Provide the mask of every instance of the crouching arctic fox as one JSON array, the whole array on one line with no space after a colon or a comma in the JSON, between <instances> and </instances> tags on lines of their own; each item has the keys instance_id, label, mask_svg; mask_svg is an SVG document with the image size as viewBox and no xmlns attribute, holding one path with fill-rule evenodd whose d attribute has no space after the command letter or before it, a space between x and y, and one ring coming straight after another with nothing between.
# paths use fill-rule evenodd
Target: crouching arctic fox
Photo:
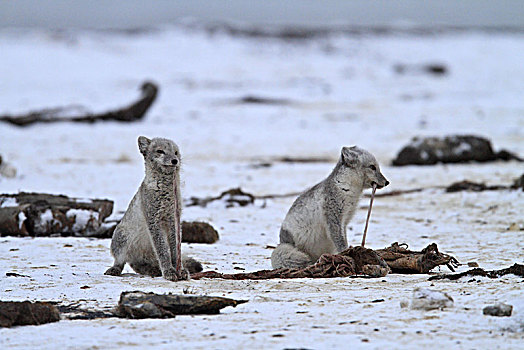
<instances>
[{"instance_id":1,"label":"crouching arctic fox","mask_svg":"<svg viewBox=\"0 0 524 350\"><path fill-rule=\"evenodd\" d=\"M336 254L348 248L346 229L356 210L359 200L364 189L373 187L375 183L378 189L387 186L389 182L380 171L378 163L373 155L365 150L355 146L351 147L343 147L340 158L331 174L324 180L302 194L295 201L286 216L280 230L280 243L272 253L271 260L273 268L303 268L316 262L321 255L325 253Z\"/></svg>"}]
</instances>

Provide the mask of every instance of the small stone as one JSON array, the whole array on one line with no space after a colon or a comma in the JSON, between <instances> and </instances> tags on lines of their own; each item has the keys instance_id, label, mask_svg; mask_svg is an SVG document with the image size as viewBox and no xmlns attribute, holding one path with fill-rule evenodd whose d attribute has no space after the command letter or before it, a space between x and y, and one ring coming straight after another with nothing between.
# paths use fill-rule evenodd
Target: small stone
<instances>
[{"instance_id":1,"label":"small stone","mask_svg":"<svg viewBox=\"0 0 524 350\"><path fill-rule=\"evenodd\" d=\"M497 303L499 304L489 305L483 308L483 314L486 315L495 316L499 317L506 316L508 317L511 316L513 307L514 306L502 303Z\"/></svg>"},{"instance_id":2,"label":"small stone","mask_svg":"<svg viewBox=\"0 0 524 350\"><path fill-rule=\"evenodd\" d=\"M195 221L196 222L187 222L183 221L182 224L182 241L186 243L206 243L210 244L216 242L219 238L218 232L208 223Z\"/></svg>"},{"instance_id":3,"label":"small stone","mask_svg":"<svg viewBox=\"0 0 524 350\"><path fill-rule=\"evenodd\" d=\"M413 296L411 305L411 309L431 310L436 309L442 309L448 307L453 307L453 299L447 293L435 290L428 289L422 288L416 288L413 293Z\"/></svg>"}]
</instances>

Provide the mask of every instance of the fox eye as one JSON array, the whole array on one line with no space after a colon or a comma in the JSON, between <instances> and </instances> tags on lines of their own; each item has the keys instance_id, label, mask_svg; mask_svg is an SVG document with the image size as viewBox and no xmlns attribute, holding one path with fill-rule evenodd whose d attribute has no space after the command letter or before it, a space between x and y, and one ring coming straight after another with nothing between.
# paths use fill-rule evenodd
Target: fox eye
<instances>
[{"instance_id":1,"label":"fox eye","mask_svg":"<svg viewBox=\"0 0 524 350\"><path fill-rule=\"evenodd\" d=\"M376 169L375 165L370 165L369 168L374 171L376 171Z\"/></svg>"},{"instance_id":2,"label":"fox eye","mask_svg":"<svg viewBox=\"0 0 524 350\"><path fill-rule=\"evenodd\" d=\"M178 156L178 151L175 151L175 155Z\"/></svg>"},{"instance_id":3,"label":"fox eye","mask_svg":"<svg viewBox=\"0 0 524 350\"><path fill-rule=\"evenodd\" d=\"M155 151L159 154L165 154L165 152L164 151L159 149L160 150Z\"/></svg>"}]
</instances>

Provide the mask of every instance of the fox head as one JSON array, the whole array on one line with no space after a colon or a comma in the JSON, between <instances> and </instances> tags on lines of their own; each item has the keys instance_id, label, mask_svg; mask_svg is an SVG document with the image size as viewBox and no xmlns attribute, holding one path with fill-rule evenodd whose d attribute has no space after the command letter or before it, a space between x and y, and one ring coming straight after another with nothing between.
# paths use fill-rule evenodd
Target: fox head
<instances>
[{"instance_id":1,"label":"fox head","mask_svg":"<svg viewBox=\"0 0 524 350\"><path fill-rule=\"evenodd\" d=\"M348 174L353 180L355 173L357 173L357 177L363 181L363 188L371 188L375 183L379 189L388 185L390 183L381 172L378 162L373 155L369 152L356 146L351 147L343 147L341 151L341 156L340 161L345 168L345 172L349 171Z\"/></svg>"},{"instance_id":2,"label":"fox head","mask_svg":"<svg viewBox=\"0 0 524 350\"><path fill-rule=\"evenodd\" d=\"M146 163L154 169L163 173L171 173L180 169L181 155L178 146L171 140L163 138L157 138L149 139L141 135L138 139L138 144L140 152L143 156Z\"/></svg>"}]
</instances>

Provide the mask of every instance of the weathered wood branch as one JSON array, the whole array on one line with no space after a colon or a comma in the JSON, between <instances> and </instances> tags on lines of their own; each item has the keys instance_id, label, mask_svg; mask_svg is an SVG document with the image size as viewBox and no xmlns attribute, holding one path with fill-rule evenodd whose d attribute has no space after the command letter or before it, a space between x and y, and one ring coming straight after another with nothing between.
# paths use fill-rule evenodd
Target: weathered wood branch
<instances>
[{"instance_id":1,"label":"weathered wood branch","mask_svg":"<svg viewBox=\"0 0 524 350\"><path fill-rule=\"evenodd\" d=\"M26 193L22 192L17 194L0 194L0 236L48 236L52 234L65 235L94 236L101 230L104 219L112 213L113 207L113 201L104 199L97 199L91 200L72 198L62 195L55 195L40 193Z\"/></svg>"},{"instance_id":2,"label":"weathered wood branch","mask_svg":"<svg viewBox=\"0 0 524 350\"><path fill-rule=\"evenodd\" d=\"M481 268L475 268L468 271L456 274L444 274L430 277L429 280L441 280L445 279L452 280L456 280L462 277L467 276L478 276L492 278L498 278L505 275L509 274L513 274L517 276L524 277L524 265L516 263L508 268L496 270L487 271Z\"/></svg>"},{"instance_id":3,"label":"weathered wood branch","mask_svg":"<svg viewBox=\"0 0 524 350\"><path fill-rule=\"evenodd\" d=\"M126 107L108 111L103 113L92 113L87 111L81 107L64 107L44 109L30 112L26 114L13 116L9 115L0 116L0 121L6 122L21 127L39 123L70 122L74 122L93 123L99 121L108 121L131 122L141 120L147 111L156 99L159 89L157 85L151 82L146 81L141 86L141 95L139 99ZM83 111L78 115L79 110Z\"/></svg>"},{"instance_id":4,"label":"weathered wood branch","mask_svg":"<svg viewBox=\"0 0 524 350\"><path fill-rule=\"evenodd\" d=\"M337 255L329 254L323 254L315 264L302 269L287 269L263 270L247 273L226 274L213 271L205 271L190 275L192 279L211 278L216 278L236 280L254 279L255 280L281 278L279 279L296 278L323 278L360 276L383 277L389 272L410 274L417 273L426 273L437 266L446 265L453 271L459 262L453 257L439 252L436 244L432 244L421 251L409 251L406 244L393 243L390 247L376 251L359 246L349 248Z\"/></svg>"}]
</instances>

